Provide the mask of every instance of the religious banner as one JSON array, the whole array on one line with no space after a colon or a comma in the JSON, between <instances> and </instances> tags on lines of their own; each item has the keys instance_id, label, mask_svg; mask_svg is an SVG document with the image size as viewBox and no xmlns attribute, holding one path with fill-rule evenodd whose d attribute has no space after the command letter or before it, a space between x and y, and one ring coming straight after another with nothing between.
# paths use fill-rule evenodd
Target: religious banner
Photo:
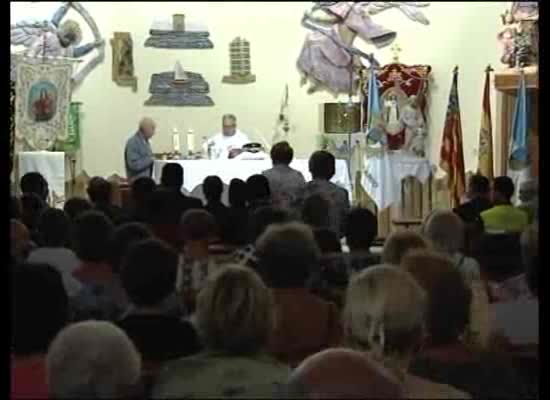
<instances>
[{"instance_id":1,"label":"religious banner","mask_svg":"<svg viewBox=\"0 0 550 400\"><path fill-rule=\"evenodd\" d=\"M385 129L388 148L393 151L403 148L419 154L418 156L424 157L423 142L427 133L426 124L426 115L428 83L431 67L427 65L407 65L395 62L382 67L376 74L376 78L380 103L381 122ZM369 115L369 92L364 95L364 124L367 128L371 119ZM418 148L416 152L413 148Z\"/></svg>"},{"instance_id":2,"label":"religious banner","mask_svg":"<svg viewBox=\"0 0 550 400\"><path fill-rule=\"evenodd\" d=\"M15 121L17 128L17 139L24 142L24 147L30 150L51 150L57 141L67 141L67 133L69 106L71 95L71 75L73 70L71 62L67 61L46 58L42 59L34 59L24 58L17 64L16 103Z\"/></svg>"},{"instance_id":3,"label":"religious banner","mask_svg":"<svg viewBox=\"0 0 550 400\"><path fill-rule=\"evenodd\" d=\"M444 128L440 154L440 167L447 173L448 185L452 205L450 206L455 207L460 204L460 200L465 191L465 172L461 123L458 90L458 67L454 67L453 78L449 99Z\"/></svg>"},{"instance_id":4,"label":"religious banner","mask_svg":"<svg viewBox=\"0 0 550 400\"><path fill-rule=\"evenodd\" d=\"M61 151L67 153L73 153L77 152L80 148L80 142L81 138L80 133L80 107L82 103L78 102L71 102L69 110L68 122L67 139L63 141L58 141L56 144L56 150Z\"/></svg>"},{"instance_id":5,"label":"religious banner","mask_svg":"<svg viewBox=\"0 0 550 400\"><path fill-rule=\"evenodd\" d=\"M478 165L478 173L492 180L494 178L493 161L493 150L492 127L490 100L490 72L493 70L489 67L487 67L486 72L485 84L482 105L482 115L479 142Z\"/></svg>"}]
</instances>

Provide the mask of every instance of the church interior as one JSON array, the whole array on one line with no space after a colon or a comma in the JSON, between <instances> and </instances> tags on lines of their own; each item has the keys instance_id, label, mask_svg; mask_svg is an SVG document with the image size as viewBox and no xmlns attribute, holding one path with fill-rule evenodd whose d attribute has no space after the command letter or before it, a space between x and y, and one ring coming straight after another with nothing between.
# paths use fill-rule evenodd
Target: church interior
<instances>
[{"instance_id":1,"label":"church interior","mask_svg":"<svg viewBox=\"0 0 550 400\"><path fill-rule=\"evenodd\" d=\"M538 1L424 2L94 2L17 2L10 2L11 33L10 130L11 257L18 294L13 310L18 316L12 336L12 396L65 398L122 396L121 385L147 397L214 396L410 398L530 397L538 391L538 268L539 60ZM41 306L48 332L33 333L27 312L36 315L36 304L23 296L36 290L52 300ZM103 354L112 378L101 377L90 353ZM94 336L89 353L77 358L75 349ZM97 374L97 381L80 383L76 370ZM267 314L277 321L258 334ZM494 373L481 376L479 371L494 367ZM155 332L155 324L173 332ZM60 298L54 293L60 276Z\"/></svg>"}]
</instances>

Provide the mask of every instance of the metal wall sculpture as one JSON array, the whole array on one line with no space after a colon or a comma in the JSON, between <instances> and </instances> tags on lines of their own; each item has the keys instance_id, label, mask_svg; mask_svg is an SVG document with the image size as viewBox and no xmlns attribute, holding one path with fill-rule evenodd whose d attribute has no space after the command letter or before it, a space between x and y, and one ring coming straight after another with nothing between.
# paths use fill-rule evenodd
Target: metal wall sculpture
<instances>
[{"instance_id":1,"label":"metal wall sculpture","mask_svg":"<svg viewBox=\"0 0 550 400\"><path fill-rule=\"evenodd\" d=\"M210 34L206 29L202 27L194 28L185 23L183 14L176 14L171 21L158 21L154 22L150 30L150 36L145 43L145 47L161 48L168 49L211 49L214 47L212 42L209 38Z\"/></svg>"},{"instance_id":2,"label":"metal wall sculpture","mask_svg":"<svg viewBox=\"0 0 550 400\"><path fill-rule=\"evenodd\" d=\"M209 91L209 84L206 82L201 74L183 70L178 61L173 71L158 73L152 75L149 91L151 94L150 98L144 103L147 106L212 106L215 104L208 95Z\"/></svg>"},{"instance_id":3,"label":"metal wall sculpture","mask_svg":"<svg viewBox=\"0 0 550 400\"><path fill-rule=\"evenodd\" d=\"M137 78L135 75L133 56L133 43L130 32L115 32L113 37L110 41L112 48L112 79L118 86L128 86L132 87L133 91L137 91Z\"/></svg>"},{"instance_id":4,"label":"metal wall sculpture","mask_svg":"<svg viewBox=\"0 0 550 400\"><path fill-rule=\"evenodd\" d=\"M21 55L31 58L41 57L56 58L63 57L82 60L88 54L97 49L96 55L82 64L79 68L75 68L71 83L73 88L78 86L85 78L104 58L104 42L94 20L82 5L78 2L65 2L58 10L51 21L35 22L24 21L11 26L11 46L24 46L25 50L20 54L12 54L11 80L15 81L16 65ZM84 20L91 30L95 40L84 45L79 45L82 38L82 32L79 24L73 20L62 21L68 12L72 7Z\"/></svg>"},{"instance_id":5,"label":"metal wall sculpture","mask_svg":"<svg viewBox=\"0 0 550 400\"><path fill-rule=\"evenodd\" d=\"M244 38L237 37L231 42L229 47L230 51L230 75L223 77L222 82L234 84L245 84L252 83L256 81L255 75L251 74L250 49L250 43Z\"/></svg>"},{"instance_id":6,"label":"metal wall sculpture","mask_svg":"<svg viewBox=\"0 0 550 400\"><path fill-rule=\"evenodd\" d=\"M427 7L430 3L420 2L317 2L311 10L305 13L302 19L302 25L310 31L306 38L297 62L297 66L302 75L302 85L309 81L311 85L307 93L313 93L324 87L334 94L356 94L361 70L365 68L361 59L367 60L370 66L378 67L378 63L372 54L365 54L352 45L357 36L379 48L389 45L396 38L396 32L392 31L374 23L371 16L390 8L396 8L403 12L409 19L426 25L430 23L418 7Z\"/></svg>"},{"instance_id":7,"label":"metal wall sculpture","mask_svg":"<svg viewBox=\"0 0 550 400\"><path fill-rule=\"evenodd\" d=\"M67 139L68 114L71 95L71 78L73 69L71 61L51 60L21 59L17 66L16 101L16 138L24 143L29 150L51 150L58 140L63 141Z\"/></svg>"}]
</instances>

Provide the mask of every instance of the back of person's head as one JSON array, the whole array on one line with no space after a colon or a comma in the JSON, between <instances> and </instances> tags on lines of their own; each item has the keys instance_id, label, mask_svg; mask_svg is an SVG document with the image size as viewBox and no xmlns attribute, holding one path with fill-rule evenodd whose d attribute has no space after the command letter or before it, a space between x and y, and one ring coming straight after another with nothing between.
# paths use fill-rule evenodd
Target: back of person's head
<instances>
[{"instance_id":1,"label":"back of person's head","mask_svg":"<svg viewBox=\"0 0 550 400\"><path fill-rule=\"evenodd\" d=\"M431 344L442 345L450 343L458 339L464 332L469 321L472 294L458 270L449 258L429 251L418 250L410 253L403 258L401 265L403 269L411 273L428 294L427 326Z\"/></svg>"},{"instance_id":2,"label":"back of person's head","mask_svg":"<svg viewBox=\"0 0 550 400\"><path fill-rule=\"evenodd\" d=\"M264 349L267 345L269 336L274 324L273 301L271 293L257 273L249 268L231 265L225 265L208 278L206 286L198 293L196 317L198 332L207 349L238 355L254 354Z\"/></svg>"},{"instance_id":3,"label":"back of person's head","mask_svg":"<svg viewBox=\"0 0 550 400\"><path fill-rule=\"evenodd\" d=\"M382 254L382 262L386 264L399 265L405 254L412 250L419 249L425 249L429 248L428 242L419 234L413 231L407 230L402 231L396 231L391 233L387 238L384 243Z\"/></svg>"},{"instance_id":4,"label":"back of person's head","mask_svg":"<svg viewBox=\"0 0 550 400\"><path fill-rule=\"evenodd\" d=\"M361 250L368 251L377 235L378 231L378 224L377 217L368 208L354 208L349 212L345 226L345 232L346 242L349 247L350 251L354 251Z\"/></svg>"},{"instance_id":5,"label":"back of person's head","mask_svg":"<svg viewBox=\"0 0 550 400\"><path fill-rule=\"evenodd\" d=\"M214 238L218 233L218 227L214 216L205 210L195 209L191 209L184 213L181 219L180 227L184 241L208 241Z\"/></svg>"},{"instance_id":6,"label":"back of person's head","mask_svg":"<svg viewBox=\"0 0 550 400\"><path fill-rule=\"evenodd\" d=\"M499 176L494 179L493 184L493 201L503 203L510 203L515 191L515 186L512 179L507 176Z\"/></svg>"},{"instance_id":7,"label":"back of person's head","mask_svg":"<svg viewBox=\"0 0 550 400\"><path fill-rule=\"evenodd\" d=\"M528 227L522 234L521 239L522 256L527 283L532 293L536 296L538 296L539 264L538 223Z\"/></svg>"},{"instance_id":8,"label":"back of person's head","mask_svg":"<svg viewBox=\"0 0 550 400\"><path fill-rule=\"evenodd\" d=\"M48 387L50 397L62 399L87 398L101 399L122 398L135 395L134 391L140 377L141 363L141 358L134 344L122 330L110 322L96 321L86 321L70 325L60 332L53 342L48 352L46 363L47 367Z\"/></svg>"},{"instance_id":9,"label":"back of person's head","mask_svg":"<svg viewBox=\"0 0 550 400\"><path fill-rule=\"evenodd\" d=\"M112 192L113 188L110 182L105 179L101 177L94 177L90 179L88 186L87 191L90 201L95 204L111 204Z\"/></svg>"},{"instance_id":10,"label":"back of person's head","mask_svg":"<svg viewBox=\"0 0 550 400\"><path fill-rule=\"evenodd\" d=\"M431 243L434 249L445 254L452 256L463 249L465 242L465 225L461 218L456 214L450 210L435 210L425 219L422 229L425 236Z\"/></svg>"},{"instance_id":11,"label":"back of person's head","mask_svg":"<svg viewBox=\"0 0 550 400\"><path fill-rule=\"evenodd\" d=\"M35 230L37 227L38 221L41 214L47 207L47 205L37 194L33 193L26 193L21 196L22 216L22 222L26 225L29 230Z\"/></svg>"},{"instance_id":12,"label":"back of person's head","mask_svg":"<svg viewBox=\"0 0 550 400\"><path fill-rule=\"evenodd\" d=\"M10 219L15 219L20 220L22 217L22 208L20 199L16 196L12 195L11 197L10 195Z\"/></svg>"},{"instance_id":13,"label":"back of person's head","mask_svg":"<svg viewBox=\"0 0 550 400\"><path fill-rule=\"evenodd\" d=\"M330 180L334 176L335 172L335 165L336 161L334 156L330 153L326 151L316 151L310 156L309 163L309 170L312 175L313 179L317 179Z\"/></svg>"},{"instance_id":14,"label":"back of person's head","mask_svg":"<svg viewBox=\"0 0 550 400\"><path fill-rule=\"evenodd\" d=\"M274 165L281 164L285 165L289 165L293 160L294 152L290 145L287 141L283 141L275 144L271 149L270 153L271 159Z\"/></svg>"},{"instance_id":15,"label":"back of person's head","mask_svg":"<svg viewBox=\"0 0 550 400\"><path fill-rule=\"evenodd\" d=\"M135 203L140 204L146 201L151 195L154 191L156 187L156 183L152 178L148 177L140 177L132 182L131 187L131 192L132 198ZM166 166L173 164L167 164Z\"/></svg>"},{"instance_id":16,"label":"back of person's head","mask_svg":"<svg viewBox=\"0 0 550 400\"><path fill-rule=\"evenodd\" d=\"M48 183L44 177L40 173L36 172L28 172L21 178L20 185L21 192L24 194L34 193L41 199L45 202L47 202L49 192Z\"/></svg>"},{"instance_id":17,"label":"back of person's head","mask_svg":"<svg viewBox=\"0 0 550 400\"><path fill-rule=\"evenodd\" d=\"M68 312L69 308L68 299L60 273L50 266L45 264L36 264L25 263L12 266L12 309L11 344L14 353L19 356L39 354L45 354L53 338L66 323L69 316Z\"/></svg>"},{"instance_id":18,"label":"back of person's head","mask_svg":"<svg viewBox=\"0 0 550 400\"><path fill-rule=\"evenodd\" d=\"M148 307L157 306L174 293L179 258L177 253L166 244L158 240L152 239L148 239L132 244L123 258L121 274L122 284L131 302L138 307Z\"/></svg>"},{"instance_id":19,"label":"back of person's head","mask_svg":"<svg viewBox=\"0 0 550 400\"><path fill-rule=\"evenodd\" d=\"M287 211L269 206L265 206L259 208L252 213L249 227L250 231L250 239L251 243L255 243L262 233L263 234L268 227L273 224L278 224L290 221L290 216Z\"/></svg>"},{"instance_id":20,"label":"back of person's head","mask_svg":"<svg viewBox=\"0 0 550 400\"><path fill-rule=\"evenodd\" d=\"M468 193L470 198L481 197L489 198L490 194L490 182L488 178L480 174L475 174L470 177L468 184Z\"/></svg>"},{"instance_id":21,"label":"back of person's head","mask_svg":"<svg viewBox=\"0 0 550 400\"><path fill-rule=\"evenodd\" d=\"M147 222L153 224L169 224L176 223L178 218L180 218L181 208L176 195L173 190L168 189L161 187L157 187L152 194L147 204Z\"/></svg>"},{"instance_id":22,"label":"back of person's head","mask_svg":"<svg viewBox=\"0 0 550 400\"><path fill-rule=\"evenodd\" d=\"M245 207L248 198L247 191L247 186L245 181L235 178L230 181L228 197L229 203L232 207Z\"/></svg>"},{"instance_id":23,"label":"back of person's head","mask_svg":"<svg viewBox=\"0 0 550 400\"><path fill-rule=\"evenodd\" d=\"M258 239L256 247L260 268L265 275L269 286L277 288L295 288L304 287L312 269L316 266L320 257L320 252L311 229L306 225L296 222L269 227Z\"/></svg>"},{"instance_id":24,"label":"back of person's head","mask_svg":"<svg viewBox=\"0 0 550 400\"><path fill-rule=\"evenodd\" d=\"M93 207L91 203L86 199L77 197L73 197L65 202L64 206L64 210L68 217L73 221L79 216L83 213L92 209Z\"/></svg>"},{"instance_id":25,"label":"back of person's head","mask_svg":"<svg viewBox=\"0 0 550 400\"><path fill-rule=\"evenodd\" d=\"M342 248L341 243L336 233L330 229L326 228L315 228L313 232L315 240L322 254L337 253L342 253Z\"/></svg>"},{"instance_id":26,"label":"back of person's head","mask_svg":"<svg viewBox=\"0 0 550 400\"><path fill-rule=\"evenodd\" d=\"M414 353L424 338L425 330L426 300L426 293L409 273L394 266L379 265L371 267L362 271L352 278L347 288L345 306L343 315L346 340L353 349L370 351L378 359L401 359ZM393 366L390 361L388 365Z\"/></svg>"},{"instance_id":27,"label":"back of person's head","mask_svg":"<svg viewBox=\"0 0 550 400\"><path fill-rule=\"evenodd\" d=\"M109 255L108 260L111 267L115 273L119 273L121 269L122 260L130 246L135 243L147 239L152 238L153 235L147 225L135 222L127 223L121 225L114 230L109 242Z\"/></svg>"},{"instance_id":28,"label":"back of person's head","mask_svg":"<svg viewBox=\"0 0 550 400\"><path fill-rule=\"evenodd\" d=\"M223 183L221 179L217 176L207 176L203 182L203 192L207 202L213 202L220 203L223 191Z\"/></svg>"},{"instance_id":29,"label":"back of person's head","mask_svg":"<svg viewBox=\"0 0 550 400\"><path fill-rule=\"evenodd\" d=\"M26 260L32 248L31 236L29 231L27 227L21 222L15 219L10 219L10 254L12 261L21 262L24 260Z\"/></svg>"},{"instance_id":30,"label":"back of person's head","mask_svg":"<svg viewBox=\"0 0 550 400\"><path fill-rule=\"evenodd\" d=\"M103 262L107 260L109 253L109 241L114 230L114 225L104 213L92 210L84 213L75 220L74 227L74 249L76 254L82 261L91 262Z\"/></svg>"},{"instance_id":31,"label":"back of person's head","mask_svg":"<svg viewBox=\"0 0 550 400\"><path fill-rule=\"evenodd\" d=\"M287 383L286 392L289 398L334 399L394 399L403 398L403 392L399 381L385 368L366 354L349 349L333 348L315 354L305 359L291 374Z\"/></svg>"},{"instance_id":32,"label":"back of person's head","mask_svg":"<svg viewBox=\"0 0 550 400\"><path fill-rule=\"evenodd\" d=\"M301 214L303 222L314 228L325 228L330 226L330 202L322 193L314 193L306 198L302 206Z\"/></svg>"},{"instance_id":33,"label":"back of person's head","mask_svg":"<svg viewBox=\"0 0 550 400\"><path fill-rule=\"evenodd\" d=\"M64 211L53 208L48 208L41 213L38 223L39 245L43 247L66 247L69 243L71 223L68 217Z\"/></svg>"},{"instance_id":34,"label":"back of person's head","mask_svg":"<svg viewBox=\"0 0 550 400\"><path fill-rule=\"evenodd\" d=\"M248 198L249 202L254 202L260 200L268 199L271 195L270 185L268 179L264 175L256 174L249 177L246 182Z\"/></svg>"},{"instance_id":35,"label":"back of person's head","mask_svg":"<svg viewBox=\"0 0 550 400\"><path fill-rule=\"evenodd\" d=\"M167 163L162 170L161 181L161 185L165 186L165 187L177 190L181 190L184 182L184 173L183 168L180 164L176 163Z\"/></svg>"}]
</instances>

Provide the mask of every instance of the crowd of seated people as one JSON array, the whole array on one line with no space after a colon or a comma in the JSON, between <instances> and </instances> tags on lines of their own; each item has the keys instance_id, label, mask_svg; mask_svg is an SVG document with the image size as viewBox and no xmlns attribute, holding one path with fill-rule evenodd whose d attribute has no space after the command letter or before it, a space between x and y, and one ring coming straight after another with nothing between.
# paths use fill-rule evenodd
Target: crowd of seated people
<instances>
[{"instance_id":1,"label":"crowd of seated people","mask_svg":"<svg viewBox=\"0 0 550 400\"><path fill-rule=\"evenodd\" d=\"M378 227L376 214L365 208L350 208L347 191L330 182L335 169L335 157L323 151L313 153L309 165L313 178L309 183L289 167L294 152L287 142L272 148L273 168L246 181L234 179L229 184L229 207L221 202L223 182L213 175L203 181L205 202L182 193L184 171L176 162L165 165L160 184L143 177L132 182L128 204L115 204L111 182L95 176L88 187L88 199L68 198L62 210L48 207L48 183L39 173L26 174L20 181L21 194L12 194L10 208L12 300L11 367L11 398L391 398L533 398L538 390L538 203L536 184L522 186L519 208L512 205L515 188L505 176L491 182L477 175L470 179L467 202L454 210L434 210L425 218L420 230L394 231L375 249ZM506 235L517 244L501 251L517 251L514 273L496 281L491 271L500 267L499 260L492 260L496 235Z\"/></svg>"}]
</instances>

